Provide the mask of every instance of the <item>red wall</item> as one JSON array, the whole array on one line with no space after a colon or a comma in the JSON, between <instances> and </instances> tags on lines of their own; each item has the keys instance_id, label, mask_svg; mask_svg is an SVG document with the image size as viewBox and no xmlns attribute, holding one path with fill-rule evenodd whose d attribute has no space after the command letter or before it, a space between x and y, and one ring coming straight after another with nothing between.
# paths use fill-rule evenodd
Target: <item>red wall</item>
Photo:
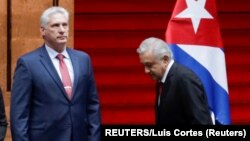
<instances>
[{"instance_id":1,"label":"red wall","mask_svg":"<svg viewBox=\"0 0 250 141\"><path fill-rule=\"evenodd\" d=\"M174 8L175 0L125 0L121 1L115 0L75 0L74 43L75 48L86 52L91 56L101 102L102 120L104 124L149 124L154 123L154 81L149 78L144 72L143 66L140 64L136 49L142 40L150 36L155 36L164 39L164 35L168 21ZM248 109L250 106L250 75L247 74L250 70L250 0L241 0L241 2L230 0L217 0L219 20L221 28L225 51L228 76L231 115L233 124L250 124L250 113Z\"/></svg>"}]
</instances>

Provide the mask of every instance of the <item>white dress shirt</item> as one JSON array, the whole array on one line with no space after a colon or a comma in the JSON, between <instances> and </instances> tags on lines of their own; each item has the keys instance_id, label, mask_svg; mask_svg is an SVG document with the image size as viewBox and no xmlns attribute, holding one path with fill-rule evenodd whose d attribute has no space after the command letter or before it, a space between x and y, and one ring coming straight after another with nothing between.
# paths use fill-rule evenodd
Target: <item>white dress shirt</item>
<instances>
[{"instance_id":1,"label":"white dress shirt","mask_svg":"<svg viewBox=\"0 0 250 141\"><path fill-rule=\"evenodd\" d=\"M174 60L170 60L170 61L167 67L161 80L161 84L162 82L164 84L166 80L168 73L174 62ZM158 107L160 104L160 100L161 94L159 94L158 99Z\"/></svg>"},{"instance_id":2,"label":"white dress shirt","mask_svg":"<svg viewBox=\"0 0 250 141\"><path fill-rule=\"evenodd\" d=\"M62 81L62 79L59 67L59 61L56 57L59 53L53 49L46 45L45 46L45 47L53 64L58 74L61 79ZM64 56L64 61L68 69L72 84L73 86L74 78L74 73L72 63L70 58L66 50L66 47L63 52L61 54L65 55Z\"/></svg>"}]
</instances>

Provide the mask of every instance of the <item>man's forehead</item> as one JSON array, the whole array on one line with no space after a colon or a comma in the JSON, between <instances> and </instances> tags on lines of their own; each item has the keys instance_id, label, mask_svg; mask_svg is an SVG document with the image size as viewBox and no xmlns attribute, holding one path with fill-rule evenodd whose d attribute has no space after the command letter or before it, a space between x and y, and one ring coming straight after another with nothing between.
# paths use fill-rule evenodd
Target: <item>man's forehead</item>
<instances>
[{"instance_id":1,"label":"man's forehead","mask_svg":"<svg viewBox=\"0 0 250 141\"><path fill-rule=\"evenodd\" d=\"M55 14L54 14L50 16L49 17L49 22L68 22L68 20L63 14L57 13Z\"/></svg>"},{"instance_id":2,"label":"man's forehead","mask_svg":"<svg viewBox=\"0 0 250 141\"><path fill-rule=\"evenodd\" d=\"M151 64L155 63L155 60L153 56L145 56L141 57L141 63L146 64Z\"/></svg>"}]
</instances>

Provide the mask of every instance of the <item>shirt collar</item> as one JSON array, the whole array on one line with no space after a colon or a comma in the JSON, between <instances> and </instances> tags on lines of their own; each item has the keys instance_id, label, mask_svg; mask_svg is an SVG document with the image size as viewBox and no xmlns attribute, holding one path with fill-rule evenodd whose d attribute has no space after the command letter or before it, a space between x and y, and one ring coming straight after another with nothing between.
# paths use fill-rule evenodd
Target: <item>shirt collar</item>
<instances>
[{"instance_id":1,"label":"shirt collar","mask_svg":"<svg viewBox=\"0 0 250 141\"><path fill-rule=\"evenodd\" d=\"M164 74L160 82L163 83L164 83L167 77L169 71L174 62L173 58L172 60L170 60L169 64L168 64Z\"/></svg>"},{"instance_id":2,"label":"shirt collar","mask_svg":"<svg viewBox=\"0 0 250 141\"><path fill-rule=\"evenodd\" d=\"M56 58L56 57L59 53L52 48L45 44L45 47L51 59ZM63 51L63 52L60 53L64 55L63 56L66 58L69 58L69 56L66 50L66 47Z\"/></svg>"}]
</instances>

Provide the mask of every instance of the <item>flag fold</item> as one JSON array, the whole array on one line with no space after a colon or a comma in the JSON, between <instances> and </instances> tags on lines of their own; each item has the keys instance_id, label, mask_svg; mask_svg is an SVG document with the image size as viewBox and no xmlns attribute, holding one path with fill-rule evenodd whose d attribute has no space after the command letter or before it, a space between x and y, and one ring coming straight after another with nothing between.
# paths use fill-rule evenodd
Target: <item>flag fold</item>
<instances>
[{"instance_id":1,"label":"flag fold","mask_svg":"<svg viewBox=\"0 0 250 141\"><path fill-rule=\"evenodd\" d=\"M173 52L175 61L188 67L194 71L198 75L202 82L203 82L208 99L208 102L211 110L211 114L214 118L216 124L220 124L225 125L231 124L230 112L229 103L229 96L226 71L225 55L224 53L222 40L219 26L218 22L216 6L216 0L177 0L176 4L174 9L166 31L166 41L170 46Z\"/></svg>"}]
</instances>

